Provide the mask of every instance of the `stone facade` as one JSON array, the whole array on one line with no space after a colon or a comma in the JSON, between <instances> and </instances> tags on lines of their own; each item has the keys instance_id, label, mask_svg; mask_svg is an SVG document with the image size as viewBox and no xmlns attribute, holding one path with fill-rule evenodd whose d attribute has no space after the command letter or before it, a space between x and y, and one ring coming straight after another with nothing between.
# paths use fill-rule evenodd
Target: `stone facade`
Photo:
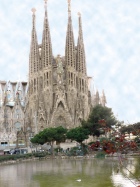
<instances>
[{"instance_id":1,"label":"stone facade","mask_svg":"<svg viewBox=\"0 0 140 187\"><path fill-rule=\"evenodd\" d=\"M27 141L31 136L48 127L53 127L62 126L68 128L72 128L80 125L81 121L88 118L91 108L99 104L106 105L106 100L104 90L100 98L98 90L95 94L91 89L90 86L91 77L87 76L85 52L84 46L81 13L78 14L79 29L77 46L75 45L72 21L70 0L68 2L68 20L66 36L65 52L65 56L58 55L54 58L53 53L51 39L49 24L47 12L47 1L45 1L45 11L43 32L42 39L42 43L38 44L35 21L36 17L35 13L36 9L32 9L33 14L32 17L32 26L31 41L29 61L29 78L28 82L10 82L0 81L0 137L1 145L6 144L11 145L25 145Z\"/></svg>"},{"instance_id":2,"label":"stone facade","mask_svg":"<svg viewBox=\"0 0 140 187\"><path fill-rule=\"evenodd\" d=\"M25 140L28 135L29 137L29 133L27 133L27 132L26 125L25 125L28 119L26 121L26 116L24 111L25 107L25 103L27 86L27 82L10 82L0 81L0 149L6 148L8 146L13 147L17 146L18 148L18 145L21 146L25 145ZM18 140L17 137L19 136L20 133L20 136Z\"/></svg>"},{"instance_id":3,"label":"stone facade","mask_svg":"<svg viewBox=\"0 0 140 187\"><path fill-rule=\"evenodd\" d=\"M58 56L54 58L53 53L51 39L49 24L47 12L47 2L45 2L45 11L43 33L42 39L42 43L38 44L36 31L35 20L36 18L35 13L35 9L32 9L33 15L31 41L30 53L29 68L29 89L28 106L25 111L29 114L29 116L32 126L33 132L37 132L45 128L50 127L54 127L62 125L67 128L75 127L80 125L81 121L88 118L92 105L92 99L95 104L99 104L100 100L98 91L96 94L95 93L96 97L92 98L91 93L88 86L88 82L91 77L87 77L86 62L84 44L83 37L82 24L81 13L78 14L79 23L79 27L78 40L77 45L75 45L71 13L71 8L70 1L68 1L68 22L66 36L65 52L65 56L58 55ZM102 104L105 105L105 96L103 92ZM33 122L33 117L31 116L36 116L36 123Z\"/></svg>"}]
</instances>

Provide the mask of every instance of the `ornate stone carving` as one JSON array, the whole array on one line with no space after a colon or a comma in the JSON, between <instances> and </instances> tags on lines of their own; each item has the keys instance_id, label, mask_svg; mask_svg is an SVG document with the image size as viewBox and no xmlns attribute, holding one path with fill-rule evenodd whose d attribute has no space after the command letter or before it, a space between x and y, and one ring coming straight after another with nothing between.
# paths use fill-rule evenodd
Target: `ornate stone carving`
<instances>
[{"instance_id":1,"label":"ornate stone carving","mask_svg":"<svg viewBox=\"0 0 140 187\"><path fill-rule=\"evenodd\" d=\"M56 59L57 65L57 81L59 85L63 84L63 73L64 73L62 60L61 59L59 54Z\"/></svg>"},{"instance_id":2,"label":"ornate stone carving","mask_svg":"<svg viewBox=\"0 0 140 187\"><path fill-rule=\"evenodd\" d=\"M36 80L36 89L31 88L32 92L29 97L29 112L35 110L34 107L38 113L38 124L39 128L43 127L44 128L49 126L53 127L58 125L63 124L63 126L71 128L80 124L81 119L86 119L89 114L91 106L92 105L90 101L91 94L89 94L90 90L89 80L91 79L87 77L86 67L85 52L83 39L82 22L81 14L78 12L79 20L79 27L78 42L76 46L75 46L73 29L72 25L71 14L71 0L68 0L68 22L66 38L65 50L65 54L63 57L59 55L55 58L52 52L52 47L50 33L49 23L47 13L47 0L45 0L45 16L44 23L42 40L42 44L38 46L35 27L35 22L33 23L31 47L31 53L32 58L30 61L29 67L31 67L29 71L29 82L33 83L32 81ZM39 67L38 71L35 71L35 67ZM33 123L32 119L30 123ZM36 48L35 53L33 52ZM39 62L37 61L39 57Z\"/></svg>"}]
</instances>

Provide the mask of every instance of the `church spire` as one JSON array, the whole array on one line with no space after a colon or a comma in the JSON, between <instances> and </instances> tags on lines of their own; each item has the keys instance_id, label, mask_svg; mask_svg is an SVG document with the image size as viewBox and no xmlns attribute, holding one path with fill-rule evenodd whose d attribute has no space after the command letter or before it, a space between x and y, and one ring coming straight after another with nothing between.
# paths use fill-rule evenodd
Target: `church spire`
<instances>
[{"instance_id":1,"label":"church spire","mask_svg":"<svg viewBox=\"0 0 140 187\"><path fill-rule=\"evenodd\" d=\"M80 73L81 72L86 75L87 74L86 71L86 65L85 56L85 52L83 38L82 24L81 13L78 13L79 19L79 33L78 37L77 50L77 69Z\"/></svg>"},{"instance_id":2,"label":"church spire","mask_svg":"<svg viewBox=\"0 0 140 187\"><path fill-rule=\"evenodd\" d=\"M105 107L107 102L106 99L106 95L105 97L104 89L102 92L101 102L103 107Z\"/></svg>"},{"instance_id":3,"label":"church spire","mask_svg":"<svg viewBox=\"0 0 140 187\"><path fill-rule=\"evenodd\" d=\"M66 38L65 53L65 60L67 65L73 67L75 68L73 69L76 69L75 64L76 64L75 59L75 50L74 37L72 24L71 11L71 0L68 0L68 20L67 31Z\"/></svg>"},{"instance_id":4,"label":"church spire","mask_svg":"<svg viewBox=\"0 0 140 187\"><path fill-rule=\"evenodd\" d=\"M30 50L29 63L29 69L30 75L33 73L37 72L39 68L38 65L39 67L39 53L38 44L36 31L35 24L36 17L35 15L36 9L34 8L31 10L33 14L32 15L32 27L31 42Z\"/></svg>"},{"instance_id":5,"label":"church spire","mask_svg":"<svg viewBox=\"0 0 140 187\"><path fill-rule=\"evenodd\" d=\"M45 13L44 24L43 31L42 44L41 57L42 61L41 68L46 67L47 67L52 64L52 47L51 40L50 31L48 19L47 10L47 1L49 0L44 0L45 2Z\"/></svg>"},{"instance_id":6,"label":"church spire","mask_svg":"<svg viewBox=\"0 0 140 187\"><path fill-rule=\"evenodd\" d=\"M70 17L71 15L71 0L68 0L68 13Z\"/></svg>"},{"instance_id":7,"label":"church spire","mask_svg":"<svg viewBox=\"0 0 140 187\"><path fill-rule=\"evenodd\" d=\"M45 17L47 17L47 4L48 0L44 0L45 4L44 8L45 6Z\"/></svg>"},{"instance_id":8,"label":"church spire","mask_svg":"<svg viewBox=\"0 0 140 187\"><path fill-rule=\"evenodd\" d=\"M96 94L95 104L98 105L100 104L100 98L98 90L97 89Z\"/></svg>"},{"instance_id":9,"label":"church spire","mask_svg":"<svg viewBox=\"0 0 140 187\"><path fill-rule=\"evenodd\" d=\"M79 34L78 38L83 45L83 36L82 25L82 21L81 14L82 13L78 12L79 22Z\"/></svg>"}]
</instances>

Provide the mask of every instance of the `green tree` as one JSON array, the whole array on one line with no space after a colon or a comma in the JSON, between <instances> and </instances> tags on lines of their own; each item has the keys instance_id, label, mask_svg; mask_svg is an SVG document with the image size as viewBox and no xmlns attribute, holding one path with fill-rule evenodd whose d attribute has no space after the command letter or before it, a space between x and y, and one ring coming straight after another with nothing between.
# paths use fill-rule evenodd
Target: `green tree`
<instances>
[{"instance_id":1,"label":"green tree","mask_svg":"<svg viewBox=\"0 0 140 187\"><path fill-rule=\"evenodd\" d=\"M66 129L61 126L54 128L47 128L35 135L31 140L32 143L35 143L43 145L44 143L49 142L50 142L52 150L52 154L54 155L54 147L53 149L54 143L55 141L60 142L58 143L65 141L66 137L66 135L65 135L67 131L67 129Z\"/></svg>"},{"instance_id":2,"label":"green tree","mask_svg":"<svg viewBox=\"0 0 140 187\"><path fill-rule=\"evenodd\" d=\"M133 129L137 131L139 135L140 133L140 122L136 122L138 123L133 124Z\"/></svg>"},{"instance_id":3,"label":"green tree","mask_svg":"<svg viewBox=\"0 0 140 187\"><path fill-rule=\"evenodd\" d=\"M110 128L118 123L118 122L113 113L111 108L100 106L102 105L97 105L97 106L93 108L87 121L83 121L82 124L83 127L87 129L89 129L90 133L90 135L96 136L99 137L101 133L102 134L104 133L103 126ZM104 123L100 123L101 120L105 122Z\"/></svg>"},{"instance_id":4,"label":"green tree","mask_svg":"<svg viewBox=\"0 0 140 187\"><path fill-rule=\"evenodd\" d=\"M46 140L45 141L43 134L42 136L43 131L42 131L37 134L32 138L31 139L30 141L34 144L38 144L43 145Z\"/></svg>"},{"instance_id":5,"label":"green tree","mask_svg":"<svg viewBox=\"0 0 140 187\"><path fill-rule=\"evenodd\" d=\"M86 139L88 139L89 131L88 129L84 129L83 127L75 127L77 128L70 129L66 134L67 139L75 140L76 141L82 145L82 142Z\"/></svg>"},{"instance_id":6,"label":"green tree","mask_svg":"<svg viewBox=\"0 0 140 187\"><path fill-rule=\"evenodd\" d=\"M134 124L132 124L134 125L130 124L126 126L126 125L121 128L120 127L120 131L123 135L125 133L129 134L129 137L131 133L134 135L139 136L140 134L140 122Z\"/></svg>"},{"instance_id":7,"label":"green tree","mask_svg":"<svg viewBox=\"0 0 140 187\"><path fill-rule=\"evenodd\" d=\"M62 127L63 126L60 126L55 128L57 132L55 136L55 141L59 142L57 143L65 142L66 138L67 129Z\"/></svg>"},{"instance_id":8,"label":"green tree","mask_svg":"<svg viewBox=\"0 0 140 187\"><path fill-rule=\"evenodd\" d=\"M128 133L129 134L134 130L132 125L127 125L129 126L123 126L122 129L121 127L119 131L123 134Z\"/></svg>"}]
</instances>

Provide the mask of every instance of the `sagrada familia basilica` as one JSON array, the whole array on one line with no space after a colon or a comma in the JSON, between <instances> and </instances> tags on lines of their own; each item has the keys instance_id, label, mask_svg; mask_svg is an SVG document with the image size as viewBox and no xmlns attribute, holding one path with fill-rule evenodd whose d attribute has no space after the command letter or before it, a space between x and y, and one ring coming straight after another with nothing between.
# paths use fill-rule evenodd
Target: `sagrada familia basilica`
<instances>
[{"instance_id":1,"label":"sagrada familia basilica","mask_svg":"<svg viewBox=\"0 0 140 187\"><path fill-rule=\"evenodd\" d=\"M84 45L81 14L78 12L79 30L77 44L75 45L71 13L71 1L68 0L68 20L66 36L65 51L65 56L58 55L53 57L53 52L51 39L51 35L47 11L47 0L45 0L45 11L43 31L42 39L42 43L38 44L36 28L36 20L35 9L32 9L32 28L29 61L29 78L28 82L10 82L0 81L0 142L2 147L7 145L12 146L16 145L25 146L28 139L45 128L61 126L68 128L72 128L80 125L81 121L88 118L91 108L99 104L105 106L106 102L106 98L104 92L102 92L102 97L99 96L99 92L93 93L90 88L90 83L91 77L87 76L85 52Z\"/></svg>"}]
</instances>

